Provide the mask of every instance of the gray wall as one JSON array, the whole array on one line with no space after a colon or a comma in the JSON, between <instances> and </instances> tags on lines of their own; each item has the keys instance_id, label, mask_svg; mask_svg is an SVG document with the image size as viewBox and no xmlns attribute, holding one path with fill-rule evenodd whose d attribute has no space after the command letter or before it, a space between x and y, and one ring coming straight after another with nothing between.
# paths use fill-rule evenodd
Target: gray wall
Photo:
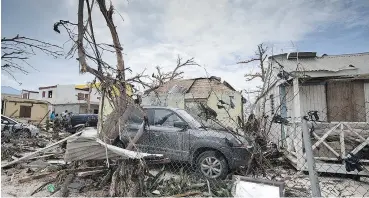
<instances>
[{"instance_id":1,"label":"gray wall","mask_svg":"<svg viewBox=\"0 0 369 198\"><path fill-rule=\"evenodd\" d=\"M78 114L80 111L80 105L78 104L61 104L57 105L53 105L54 110L56 114L60 114L66 110L68 110L68 112L73 112L74 114Z\"/></svg>"}]
</instances>

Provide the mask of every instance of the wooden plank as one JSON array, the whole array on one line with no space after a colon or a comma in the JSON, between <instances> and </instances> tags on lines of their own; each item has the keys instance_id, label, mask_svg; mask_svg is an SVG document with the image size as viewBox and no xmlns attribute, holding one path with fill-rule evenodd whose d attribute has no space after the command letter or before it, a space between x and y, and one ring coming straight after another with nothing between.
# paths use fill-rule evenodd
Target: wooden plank
<instances>
[{"instance_id":1,"label":"wooden plank","mask_svg":"<svg viewBox=\"0 0 369 198\"><path fill-rule=\"evenodd\" d=\"M300 93L299 78L294 78L293 81L293 97L294 95L293 102L293 121L296 122L300 122L301 116L301 106Z\"/></svg>"},{"instance_id":2,"label":"wooden plank","mask_svg":"<svg viewBox=\"0 0 369 198\"><path fill-rule=\"evenodd\" d=\"M364 87L365 101L365 106L366 118L366 122L369 122L369 83L364 83Z\"/></svg>"},{"instance_id":3,"label":"wooden plank","mask_svg":"<svg viewBox=\"0 0 369 198\"><path fill-rule=\"evenodd\" d=\"M17 181L20 183L22 183L30 181L37 179L43 178L44 177L53 175L59 173L57 172L48 172L50 173L45 173L37 175L35 175L23 178Z\"/></svg>"},{"instance_id":4,"label":"wooden plank","mask_svg":"<svg viewBox=\"0 0 369 198\"><path fill-rule=\"evenodd\" d=\"M367 139L353 150L350 152L355 155L356 154L367 145L369 144L369 136Z\"/></svg>"},{"instance_id":5,"label":"wooden plank","mask_svg":"<svg viewBox=\"0 0 369 198\"><path fill-rule=\"evenodd\" d=\"M325 85L308 85L304 86L300 86L301 98L301 110L302 115L307 115L308 112L314 110L318 111L319 116L321 121L322 120L327 120L327 107L326 100Z\"/></svg>"},{"instance_id":6,"label":"wooden plank","mask_svg":"<svg viewBox=\"0 0 369 198\"><path fill-rule=\"evenodd\" d=\"M331 151L335 156L340 157L340 154L338 153L329 145L323 140L322 143L325 147ZM313 136L319 140L321 139L315 132L311 133L313 134Z\"/></svg>"},{"instance_id":7,"label":"wooden plank","mask_svg":"<svg viewBox=\"0 0 369 198\"><path fill-rule=\"evenodd\" d=\"M364 88L364 84L362 81L344 80L336 80L327 82L327 95L328 117L328 121L341 121L364 122L366 119L366 115L363 111L365 104Z\"/></svg>"},{"instance_id":8,"label":"wooden plank","mask_svg":"<svg viewBox=\"0 0 369 198\"><path fill-rule=\"evenodd\" d=\"M352 129L350 125L346 123L343 123L351 132L355 134L363 141L365 141L365 138L358 133L357 134L356 130Z\"/></svg>"},{"instance_id":9,"label":"wooden plank","mask_svg":"<svg viewBox=\"0 0 369 198\"><path fill-rule=\"evenodd\" d=\"M296 153L297 161L297 169L299 170L303 169L304 164L306 164L306 162L303 151L303 145L302 134L302 130L301 125L300 127L298 123L294 123L296 128L295 131L295 135L296 135L294 140L295 144Z\"/></svg>"},{"instance_id":10,"label":"wooden plank","mask_svg":"<svg viewBox=\"0 0 369 198\"><path fill-rule=\"evenodd\" d=\"M17 163L23 160L29 159L30 158L41 152L46 151L61 143L65 142L65 141L82 133L84 131L80 131L80 132L74 134L59 141L45 147L29 154L23 157L19 158L19 159L8 163L1 166L3 168Z\"/></svg>"},{"instance_id":11,"label":"wooden plank","mask_svg":"<svg viewBox=\"0 0 369 198\"><path fill-rule=\"evenodd\" d=\"M338 124L335 126L323 135L312 147L313 150L318 146L329 136L331 132L337 129L341 124Z\"/></svg>"},{"instance_id":12,"label":"wooden plank","mask_svg":"<svg viewBox=\"0 0 369 198\"><path fill-rule=\"evenodd\" d=\"M79 177L84 177L94 175L100 173L101 173L107 170L108 169L104 169L100 170L95 170L82 172L78 172L77 175Z\"/></svg>"},{"instance_id":13,"label":"wooden plank","mask_svg":"<svg viewBox=\"0 0 369 198\"><path fill-rule=\"evenodd\" d=\"M340 147L341 153L341 157L343 160L346 155L345 148L345 141L344 137L345 138L343 129L344 125L342 124L340 124L340 143L341 149ZM343 163L345 163L344 161Z\"/></svg>"},{"instance_id":14,"label":"wooden plank","mask_svg":"<svg viewBox=\"0 0 369 198\"><path fill-rule=\"evenodd\" d=\"M317 160L330 161L342 161L336 158L324 157L323 157L315 157L313 158Z\"/></svg>"}]
</instances>

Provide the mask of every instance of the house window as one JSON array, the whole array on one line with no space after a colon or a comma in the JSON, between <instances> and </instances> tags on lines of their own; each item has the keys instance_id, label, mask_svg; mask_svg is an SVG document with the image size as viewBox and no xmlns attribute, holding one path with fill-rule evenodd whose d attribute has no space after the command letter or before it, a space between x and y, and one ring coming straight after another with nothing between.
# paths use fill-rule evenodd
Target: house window
<instances>
[{"instance_id":1,"label":"house window","mask_svg":"<svg viewBox=\"0 0 369 198\"><path fill-rule=\"evenodd\" d=\"M22 106L21 104L20 108L20 112L19 117L22 118L31 118L31 106Z\"/></svg>"},{"instance_id":2,"label":"house window","mask_svg":"<svg viewBox=\"0 0 369 198\"><path fill-rule=\"evenodd\" d=\"M89 100L88 99L89 94L85 94L84 97L85 95L85 100Z\"/></svg>"},{"instance_id":3,"label":"house window","mask_svg":"<svg viewBox=\"0 0 369 198\"><path fill-rule=\"evenodd\" d=\"M28 99L29 97L28 98L28 93L23 93L22 98L24 99Z\"/></svg>"},{"instance_id":4,"label":"house window","mask_svg":"<svg viewBox=\"0 0 369 198\"><path fill-rule=\"evenodd\" d=\"M84 94L82 93L78 93L77 98L78 96L78 100L84 100Z\"/></svg>"},{"instance_id":5,"label":"house window","mask_svg":"<svg viewBox=\"0 0 369 198\"><path fill-rule=\"evenodd\" d=\"M52 91L50 91L52 90L48 91L48 98L52 98Z\"/></svg>"},{"instance_id":6,"label":"house window","mask_svg":"<svg viewBox=\"0 0 369 198\"><path fill-rule=\"evenodd\" d=\"M102 99L100 98L102 97L97 97L98 100Z\"/></svg>"},{"instance_id":7,"label":"house window","mask_svg":"<svg viewBox=\"0 0 369 198\"><path fill-rule=\"evenodd\" d=\"M274 96L272 93L270 96L270 101L271 111L271 115L274 115L275 111L274 106Z\"/></svg>"},{"instance_id":8,"label":"house window","mask_svg":"<svg viewBox=\"0 0 369 198\"><path fill-rule=\"evenodd\" d=\"M94 109L93 113L96 114L98 114L98 109Z\"/></svg>"},{"instance_id":9,"label":"house window","mask_svg":"<svg viewBox=\"0 0 369 198\"><path fill-rule=\"evenodd\" d=\"M42 93L42 98L45 98L45 94L46 94L44 90Z\"/></svg>"}]
</instances>

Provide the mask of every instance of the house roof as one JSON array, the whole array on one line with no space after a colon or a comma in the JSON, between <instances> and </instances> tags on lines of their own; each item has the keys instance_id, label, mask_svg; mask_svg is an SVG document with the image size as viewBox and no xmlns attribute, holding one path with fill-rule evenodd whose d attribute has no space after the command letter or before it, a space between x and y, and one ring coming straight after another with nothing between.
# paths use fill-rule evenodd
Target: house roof
<instances>
[{"instance_id":1,"label":"house roof","mask_svg":"<svg viewBox=\"0 0 369 198\"><path fill-rule=\"evenodd\" d=\"M192 93L193 97L196 98L208 98L209 95L212 90L211 88L216 91L221 90L230 90L235 91L235 90L230 84L225 81L222 83L220 78L212 76L212 77L208 78L204 78L184 79L180 79L172 80L164 84L155 90L158 93ZM150 92L146 92L146 94L148 93Z\"/></svg>"},{"instance_id":2,"label":"house roof","mask_svg":"<svg viewBox=\"0 0 369 198\"><path fill-rule=\"evenodd\" d=\"M58 85L53 85L53 86L39 87L39 90L45 89L56 88L57 86Z\"/></svg>"},{"instance_id":3,"label":"house roof","mask_svg":"<svg viewBox=\"0 0 369 198\"><path fill-rule=\"evenodd\" d=\"M195 81L197 79L179 79L175 80L172 80L164 84L155 90L158 92L161 93L186 93Z\"/></svg>"},{"instance_id":4,"label":"house roof","mask_svg":"<svg viewBox=\"0 0 369 198\"><path fill-rule=\"evenodd\" d=\"M22 89L22 92L37 93L40 93L37 91L35 91Z\"/></svg>"},{"instance_id":5,"label":"house roof","mask_svg":"<svg viewBox=\"0 0 369 198\"><path fill-rule=\"evenodd\" d=\"M268 58L274 60L283 66L285 71L291 72L296 71L323 71L336 72L344 70L355 70L361 68L369 68L369 52L363 53L352 54L334 55L328 55L324 54L322 57L318 57L313 54L316 52L301 52L301 56L299 55L298 62L296 57L297 53L288 53L276 55Z\"/></svg>"},{"instance_id":6,"label":"house roof","mask_svg":"<svg viewBox=\"0 0 369 198\"><path fill-rule=\"evenodd\" d=\"M17 95L21 95L21 91L18 90L9 86L1 86L1 94Z\"/></svg>"},{"instance_id":7,"label":"house roof","mask_svg":"<svg viewBox=\"0 0 369 198\"><path fill-rule=\"evenodd\" d=\"M36 104L51 104L47 101L41 100L29 99L14 97L8 96L3 99L9 102L25 103Z\"/></svg>"}]
</instances>

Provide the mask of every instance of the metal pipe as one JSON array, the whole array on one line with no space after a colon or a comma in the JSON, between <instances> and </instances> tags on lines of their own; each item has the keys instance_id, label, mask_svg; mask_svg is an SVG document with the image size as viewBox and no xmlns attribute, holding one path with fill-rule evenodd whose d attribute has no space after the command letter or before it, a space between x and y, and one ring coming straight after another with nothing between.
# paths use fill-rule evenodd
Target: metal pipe
<instances>
[{"instance_id":1,"label":"metal pipe","mask_svg":"<svg viewBox=\"0 0 369 198\"><path fill-rule=\"evenodd\" d=\"M306 156L308 172L309 172L309 176L311 185L312 197L321 197L321 193L319 183L318 177L316 171L315 164L312 147L310 134L308 128L307 122L303 117L302 119L302 128L304 144Z\"/></svg>"}]
</instances>

